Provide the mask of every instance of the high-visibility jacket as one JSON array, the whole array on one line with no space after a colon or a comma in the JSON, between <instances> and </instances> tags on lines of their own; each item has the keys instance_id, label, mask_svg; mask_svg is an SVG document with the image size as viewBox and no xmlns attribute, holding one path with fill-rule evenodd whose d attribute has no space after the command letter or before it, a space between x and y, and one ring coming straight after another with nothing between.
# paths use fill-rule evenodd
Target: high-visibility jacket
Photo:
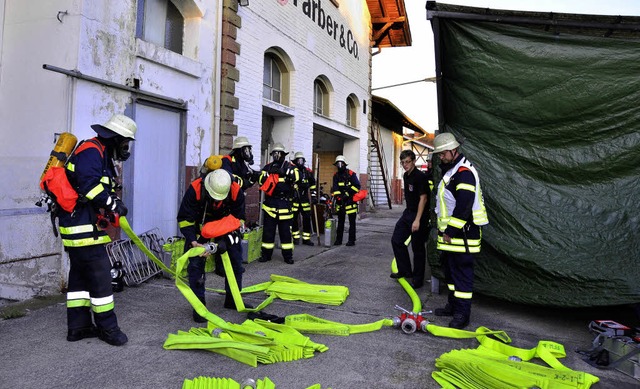
<instances>
[{"instance_id":1,"label":"high-visibility jacket","mask_svg":"<svg viewBox=\"0 0 640 389\"><path fill-rule=\"evenodd\" d=\"M221 201L215 201L205 193L206 190L202 178L198 178L192 182L184 195L178 212L177 219L180 230L185 239L185 247L190 248L193 241L199 241L202 226L208 222L222 219L230 214L241 220L245 220L245 198L244 193L237 182L232 181L229 193L225 199ZM206 239L202 238L200 243L204 243Z\"/></svg>"},{"instance_id":2,"label":"high-visibility jacket","mask_svg":"<svg viewBox=\"0 0 640 389\"><path fill-rule=\"evenodd\" d=\"M299 173L299 182L294 194L293 205L293 211L296 212L300 207L305 211L310 211L310 206L309 195L316 197L316 181L312 171L307 167L296 167Z\"/></svg>"},{"instance_id":3,"label":"high-visibility jacket","mask_svg":"<svg viewBox=\"0 0 640 389\"><path fill-rule=\"evenodd\" d=\"M334 173L331 191L336 201L336 211L340 211L343 206L347 214L351 214L357 212L358 207L357 202L353 202L353 197L360 189L361 185L356 173L349 169L345 169L344 171Z\"/></svg>"},{"instance_id":4,"label":"high-visibility jacket","mask_svg":"<svg viewBox=\"0 0 640 389\"><path fill-rule=\"evenodd\" d=\"M438 234L438 241L437 246L439 250L462 253L480 253L481 241L481 231L480 226L488 224L488 219L480 186L479 176L474 166L461 154L451 165L442 165L443 171L443 176L438 186L436 206L435 211L437 216ZM444 233L452 238L450 243L445 243L443 239Z\"/></svg>"},{"instance_id":5,"label":"high-visibility jacket","mask_svg":"<svg viewBox=\"0 0 640 389\"><path fill-rule=\"evenodd\" d=\"M96 137L81 143L74 152L66 165L66 172L68 180L78 193L79 197L74 211L70 213L60 209L58 214L59 220L59 229L64 247L78 247L109 243L111 240L105 231L100 230L96 225L97 210L101 208L107 209L112 200L110 196L114 196L117 185L115 180L116 174L112 159L108 156L104 145Z\"/></svg>"},{"instance_id":6,"label":"high-visibility jacket","mask_svg":"<svg viewBox=\"0 0 640 389\"><path fill-rule=\"evenodd\" d=\"M294 186L298 184L300 178L299 173L294 164L285 160L283 161L276 161L268 164L263 167L261 174L258 180L258 184L262 185L271 174L278 174L278 182L270 196L265 193L265 199L261 207L270 217L284 220L293 218L291 204L293 196Z\"/></svg>"}]
</instances>

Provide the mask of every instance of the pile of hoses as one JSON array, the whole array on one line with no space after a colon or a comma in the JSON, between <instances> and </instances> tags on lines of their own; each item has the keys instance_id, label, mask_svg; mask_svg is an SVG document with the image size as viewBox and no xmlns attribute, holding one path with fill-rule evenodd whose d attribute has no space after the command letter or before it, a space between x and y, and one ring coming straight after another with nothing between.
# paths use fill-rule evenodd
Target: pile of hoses
<instances>
[{"instance_id":1,"label":"pile of hoses","mask_svg":"<svg viewBox=\"0 0 640 389\"><path fill-rule=\"evenodd\" d=\"M275 389L276 387L274 383L267 377L263 379L258 379L257 382L252 379L247 379L240 383L229 378L206 377L203 376L192 379L186 379L183 383L182 389ZM315 384L305 389L321 389L320 384Z\"/></svg>"},{"instance_id":2,"label":"pile of hoses","mask_svg":"<svg viewBox=\"0 0 640 389\"><path fill-rule=\"evenodd\" d=\"M480 326L474 332L438 326L426 321L423 330L435 336L455 338L476 338L481 345L476 349L454 350L436 358L436 370L431 375L444 389L467 388L471 389L498 388L513 388L586 389L600 380L593 375L567 368L557 359L566 356L563 345L549 341L540 341L536 348L528 350L510 346L511 340L504 331L494 331ZM316 351L321 352L328 350L326 346L312 342L304 333L344 336L365 332L370 332L394 325L394 319L385 319L366 324L343 324L304 314L286 316L284 325L258 319L246 321L240 325L226 322L206 309L181 277L176 277L176 285L197 312L208 320L208 328L193 328L188 332L171 333L163 346L167 349L204 349L224 355L255 367L258 362L265 364L313 357ZM228 255L224 252L221 256L225 271L236 305L241 312L258 311L276 298L334 305L341 305L349 294L346 287L308 284L288 277L272 275L270 282L243 288L243 293L251 293L264 290L269 294L268 298L255 309L246 309L235 280ZM125 218L121 218L121 225L129 237L153 260L159 262L160 267L168 270L140 241L130 229ZM416 292L403 277L397 280L412 300L414 313L421 312L421 302ZM189 257L204 254L205 248L195 247L186 252L177 260L175 274L181 274ZM537 357L546 363L548 367L528 362ZM391 264L392 272L398 272L395 257ZM264 388L276 387L265 378ZM187 386L193 387L220 388L224 386Z\"/></svg>"}]
</instances>

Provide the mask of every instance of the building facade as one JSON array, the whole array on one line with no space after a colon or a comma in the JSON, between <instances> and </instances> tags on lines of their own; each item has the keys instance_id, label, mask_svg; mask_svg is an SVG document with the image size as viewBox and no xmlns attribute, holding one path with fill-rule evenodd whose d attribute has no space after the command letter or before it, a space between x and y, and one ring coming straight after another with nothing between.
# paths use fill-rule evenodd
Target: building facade
<instances>
[{"instance_id":1,"label":"building facade","mask_svg":"<svg viewBox=\"0 0 640 389\"><path fill-rule=\"evenodd\" d=\"M283 142L291 158L298 151L305 153L308 166L318 170L328 192L336 155L343 154L366 188L370 113L371 47L410 44L402 0L388 8L378 1L308 0L241 1L235 0L125 0L116 2L80 0L0 0L0 121L2 129L0 176L7 184L0 191L0 227L5 231L0 238L0 298L21 299L58 292L65 289L69 263L59 238L54 237L47 208L33 205L42 197L37 183L59 134L70 131L80 140L95 136L89 125L106 122L113 113L125 113L139 124L131 158L121 166L122 196L129 209L128 219L137 234L156 229L166 238L179 234L175 219L182 194L209 155L229 153L234 137L246 136L254 146L255 170L267 163L269 152L275 142ZM250 189L247 208L249 221L259 220L259 196L256 188Z\"/></svg>"}]
</instances>

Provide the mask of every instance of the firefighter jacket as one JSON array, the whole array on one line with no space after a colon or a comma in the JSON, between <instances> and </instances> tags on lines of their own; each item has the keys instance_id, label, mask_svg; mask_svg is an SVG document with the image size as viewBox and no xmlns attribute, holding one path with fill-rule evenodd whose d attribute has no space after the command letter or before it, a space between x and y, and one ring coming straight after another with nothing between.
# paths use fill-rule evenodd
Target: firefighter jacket
<instances>
[{"instance_id":1,"label":"firefighter jacket","mask_svg":"<svg viewBox=\"0 0 640 389\"><path fill-rule=\"evenodd\" d=\"M263 203L262 208L268 215L274 218L278 218L283 220L288 219L292 219L293 215L291 209L291 204L294 192L295 185L299 185L300 177L299 172L295 165L287 160L281 161L276 161L268 164L263 167L261 174L258 180L258 184L262 185L270 175L278 174L278 181L271 195L265 194L265 199Z\"/></svg>"},{"instance_id":2,"label":"firefighter jacket","mask_svg":"<svg viewBox=\"0 0 640 389\"><path fill-rule=\"evenodd\" d=\"M353 202L353 195L359 192L361 186L357 174L349 169L345 169L344 171L334 173L331 191L336 203L336 211L340 211L343 206L347 214L349 214L357 212L357 202Z\"/></svg>"},{"instance_id":3,"label":"firefighter jacket","mask_svg":"<svg viewBox=\"0 0 640 389\"><path fill-rule=\"evenodd\" d=\"M312 171L306 167L295 167L299 175L299 182L295 189L293 203L295 208L303 207L305 211L310 210L310 197L316 198L316 181Z\"/></svg>"},{"instance_id":4,"label":"firefighter jacket","mask_svg":"<svg viewBox=\"0 0 640 389\"><path fill-rule=\"evenodd\" d=\"M237 183L241 186L242 190L246 191L249 188L254 185L257 180L258 176L257 172L254 172L244 160L233 155L226 155L222 157L222 168L229 172Z\"/></svg>"},{"instance_id":5,"label":"firefighter jacket","mask_svg":"<svg viewBox=\"0 0 640 389\"><path fill-rule=\"evenodd\" d=\"M439 250L462 253L479 253L481 244L481 231L480 226L489 224L480 186L479 176L474 166L461 154L453 163L441 165L443 176L438 186L435 211L437 216L438 232L438 239L437 246ZM443 233L451 237L451 243L445 243L443 239Z\"/></svg>"},{"instance_id":6,"label":"firefighter jacket","mask_svg":"<svg viewBox=\"0 0 640 389\"><path fill-rule=\"evenodd\" d=\"M229 193L225 199L220 201L216 201L211 198L206 191L202 178L198 178L192 182L184 195L178 212L177 219L180 230L185 239L185 247L191 247L191 242L205 243L208 240L200 236L201 229L204 224L211 221L219 220L230 214L241 220L245 220L245 196L238 183L232 181Z\"/></svg>"},{"instance_id":7,"label":"firefighter jacket","mask_svg":"<svg viewBox=\"0 0 640 389\"><path fill-rule=\"evenodd\" d=\"M60 209L58 212L60 233L64 247L78 247L109 243L111 240L105 231L99 229L96 224L99 209L107 209L113 200L117 186L115 179L116 175L112 159L108 157L106 147L96 137L81 143L74 152L66 165L66 174L70 184L78 192L78 199L74 211L70 213Z\"/></svg>"}]
</instances>

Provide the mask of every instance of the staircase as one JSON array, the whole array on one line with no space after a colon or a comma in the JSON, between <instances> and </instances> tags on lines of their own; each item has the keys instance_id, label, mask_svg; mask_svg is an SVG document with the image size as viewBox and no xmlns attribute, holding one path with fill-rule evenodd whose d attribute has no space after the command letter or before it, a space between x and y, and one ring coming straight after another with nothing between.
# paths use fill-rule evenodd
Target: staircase
<instances>
[{"instance_id":1,"label":"staircase","mask_svg":"<svg viewBox=\"0 0 640 389\"><path fill-rule=\"evenodd\" d=\"M389 209L392 209L390 194L390 181L386 169L385 155L382 142L380 140L380 129L378 121L374 120L371 127L370 142L370 158L368 167L369 181L369 194L374 207L379 207L386 203Z\"/></svg>"}]
</instances>

